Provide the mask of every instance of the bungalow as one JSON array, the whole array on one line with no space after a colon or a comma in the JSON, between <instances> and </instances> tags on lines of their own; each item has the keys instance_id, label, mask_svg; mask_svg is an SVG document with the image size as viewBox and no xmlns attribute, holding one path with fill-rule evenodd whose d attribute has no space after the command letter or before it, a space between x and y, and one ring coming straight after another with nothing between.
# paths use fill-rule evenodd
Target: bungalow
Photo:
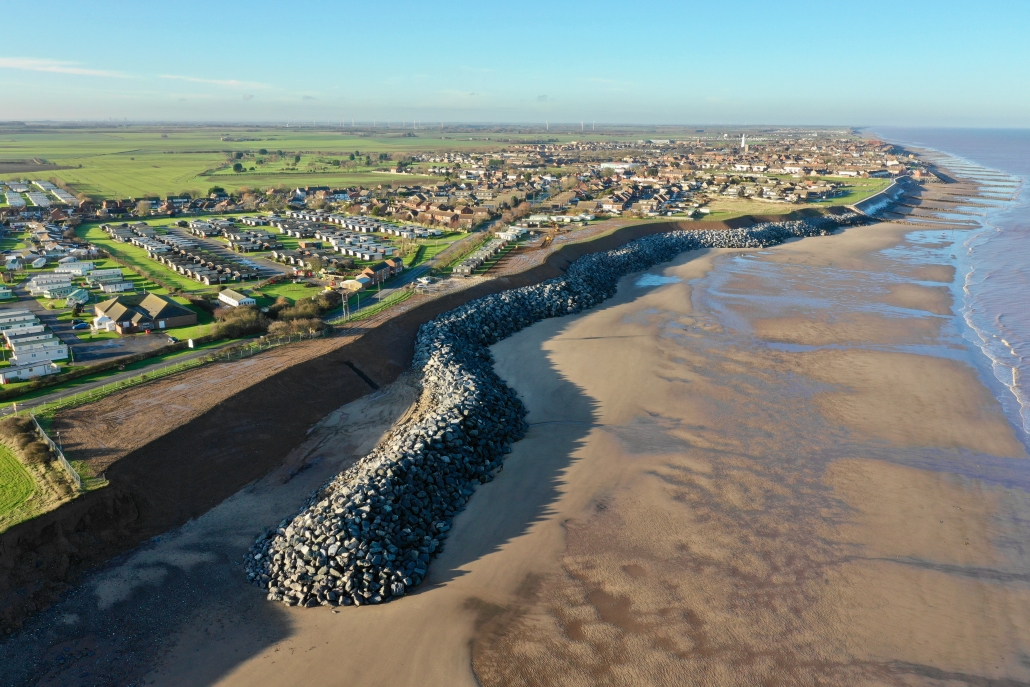
<instances>
[{"instance_id":1,"label":"bungalow","mask_svg":"<svg viewBox=\"0 0 1030 687\"><path fill-rule=\"evenodd\" d=\"M66 274L43 273L35 275L29 280L28 285L30 291L35 290L40 291L47 286L58 284L70 283L72 278Z\"/></svg>"},{"instance_id":2,"label":"bungalow","mask_svg":"<svg viewBox=\"0 0 1030 687\"><path fill-rule=\"evenodd\" d=\"M143 297L123 296L115 297L96 304L95 313L98 318L107 317L115 323L115 329L120 335L155 329L166 329L197 324L197 313L165 297L150 293Z\"/></svg>"},{"instance_id":3,"label":"bungalow","mask_svg":"<svg viewBox=\"0 0 1030 687\"><path fill-rule=\"evenodd\" d=\"M60 369L57 365L48 360L43 360L19 365L15 365L0 369L0 384L6 384L11 382L28 380L34 378L58 373Z\"/></svg>"},{"instance_id":4,"label":"bungalow","mask_svg":"<svg viewBox=\"0 0 1030 687\"><path fill-rule=\"evenodd\" d=\"M113 269L91 270L87 277L87 281L91 284L100 284L124 281L122 270L118 268L111 268Z\"/></svg>"},{"instance_id":5,"label":"bungalow","mask_svg":"<svg viewBox=\"0 0 1030 687\"><path fill-rule=\"evenodd\" d=\"M39 341L32 341L20 344L12 344L12 350L11 361L20 365L35 362L68 359L68 346L57 339L48 339Z\"/></svg>"},{"instance_id":6,"label":"bungalow","mask_svg":"<svg viewBox=\"0 0 1030 687\"><path fill-rule=\"evenodd\" d=\"M27 316L23 319L18 321L0 322L0 332L4 332L12 330L16 330L35 326L39 324L38 319L34 316Z\"/></svg>"},{"instance_id":7,"label":"bungalow","mask_svg":"<svg viewBox=\"0 0 1030 687\"><path fill-rule=\"evenodd\" d=\"M50 285L46 286L42 292L43 296L48 299L54 299L65 298L78 289L70 283L68 284L64 284Z\"/></svg>"},{"instance_id":8,"label":"bungalow","mask_svg":"<svg viewBox=\"0 0 1030 687\"><path fill-rule=\"evenodd\" d=\"M94 269L94 263L90 261L70 261L66 262L61 262L54 270L54 274L66 274L78 277L84 276Z\"/></svg>"},{"instance_id":9,"label":"bungalow","mask_svg":"<svg viewBox=\"0 0 1030 687\"><path fill-rule=\"evenodd\" d=\"M129 291L135 291L134 283L127 281L117 281L119 282L101 283L101 291L104 293L117 293Z\"/></svg>"},{"instance_id":10,"label":"bungalow","mask_svg":"<svg viewBox=\"0 0 1030 687\"><path fill-rule=\"evenodd\" d=\"M90 292L88 290L80 288L68 295L65 303L66 307L74 307L77 305L83 305L89 301L91 296Z\"/></svg>"},{"instance_id":11,"label":"bungalow","mask_svg":"<svg viewBox=\"0 0 1030 687\"><path fill-rule=\"evenodd\" d=\"M225 289L219 293L218 300L232 307L238 307L253 306L257 304L255 299L230 289Z\"/></svg>"},{"instance_id":12,"label":"bungalow","mask_svg":"<svg viewBox=\"0 0 1030 687\"><path fill-rule=\"evenodd\" d=\"M0 286L0 300L4 300L8 299L13 298L13 293L11 289L5 286Z\"/></svg>"},{"instance_id":13,"label":"bungalow","mask_svg":"<svg viewBox=\"0 0 1030 687\"><path fill-rule=\"evenodd\" d=\"M3 334L8 345L12 345L33 341L54 339L54 334L46 326L35 327L18 330L9 330Z\"/></svg>"},{"instance_id":14,"label":"bungalow","mask_svg":"<svg viewBox=\"0 0 1030 687\"><path fill-rule=\"evenodd\" d=\"M7 329L0 332L0 333L5 341L10 337L28 333L37 333L47 331L47 325L41 323L37 321L36 323L23 327L12 329Z\"/></svg>"}]
</instances>

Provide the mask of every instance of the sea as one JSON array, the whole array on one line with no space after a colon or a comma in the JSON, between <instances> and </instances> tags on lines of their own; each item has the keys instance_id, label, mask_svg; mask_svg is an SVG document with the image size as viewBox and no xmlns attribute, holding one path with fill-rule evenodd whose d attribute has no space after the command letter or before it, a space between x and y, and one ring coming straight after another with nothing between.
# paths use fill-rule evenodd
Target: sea
<instances>
[{"instance_id":1,"label":"sea","mask_svg":"<svg viewBox=\"0 0 1030 687\"><path fill-rule=\"evenodd\" d=\"M975 199L969 209L983 214L975 217L979 227L951 232L955 239L953 254L961 297L956 306L963 323L963 337L983 355L976 355L984 381L998 399L1011 422L1021 430L1020 439L1030 447L1030 192L1027 181L1030 176L1030 129L931 129L878 127L871 131L886 141L927 150L938 166L983 185L983 199Z\"/></svg>"}]
</instances>

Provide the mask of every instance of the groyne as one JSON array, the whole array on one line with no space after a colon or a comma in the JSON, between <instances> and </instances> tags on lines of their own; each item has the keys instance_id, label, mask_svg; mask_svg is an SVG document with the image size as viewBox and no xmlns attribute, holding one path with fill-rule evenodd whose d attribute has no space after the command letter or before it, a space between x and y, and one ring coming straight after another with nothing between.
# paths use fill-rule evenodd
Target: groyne
<instances>
[{"instance_id":1,"label":"groyne","mask_svg":"<svg viewBox=\"0 0 1030 687\"><path fill-rule=\"evenodd\" d=\"M852 214L770 223L718 231L676 231L641 237L619 248L578 257L562 275L539 283L484 296L444 313L423 325L418 333L412 366L421 379L422 390L418 410L366 457L322 487L301 512L258 538L247 555L248 578L267 591L269 600L301 606L377 604L402 596L424 580L430 562L439 552L455 517L480 484L491 480L514 443L526 433L525 410L517 396L494 372L489 346L543 319L578 313L613 296L620 278L666 261L683 252L703 248L762 248L793 238L828 234L840 227L865 220L861 214Z\"/></svg>"}]
</instances>

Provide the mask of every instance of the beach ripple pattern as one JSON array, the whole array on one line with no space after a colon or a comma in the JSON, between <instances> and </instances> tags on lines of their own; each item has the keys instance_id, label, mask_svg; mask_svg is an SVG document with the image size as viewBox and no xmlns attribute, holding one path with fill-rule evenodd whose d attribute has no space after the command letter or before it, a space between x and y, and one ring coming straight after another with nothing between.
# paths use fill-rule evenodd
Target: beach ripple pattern
<instances>
[{"instance_id":1,"label":"beach ripple pattern","mask_svg":"<svg viewBox=\"0 0 1030 687\"><path fill-rule=\"evenodd\" d=\"M643 237L614 250L587 255L576 260L561 277L473 300L424 324L418 333L413 366L423 388L417 409L368 455L316 491L301 512L258 537L246 556L247 579L267 591L267 599L293 606L356 606L381 603L404 595L423 581L430 561L439 554L455 515L465 506L477 485L491 481L514 442L524 437L526 411L516 394L494 372L489 346L543 319L577 313L614 296L620 278L668 261L682 252L704 248L763 248L793 238L827 234L843 226L865 221L864 215L848 214L765 224L739 229L670 232Z\"/></svg>"}]
</instances>

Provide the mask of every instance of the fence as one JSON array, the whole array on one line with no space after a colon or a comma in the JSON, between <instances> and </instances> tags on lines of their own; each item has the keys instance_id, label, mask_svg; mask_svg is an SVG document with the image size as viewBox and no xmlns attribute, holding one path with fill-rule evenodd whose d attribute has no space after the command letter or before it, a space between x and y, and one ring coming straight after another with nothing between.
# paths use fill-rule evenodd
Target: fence
<instances>
[{"instance_id":1,"label":"fence","mask_svg":"<svg viewBox=\"0 0 1030 687\"><path fill-rule=\"evenodd\" d=\"M344 314L328 321L330 325L338 326L350 322L355 322L363 320L375 315L384 310L407 299L415 293L413 289L405 287L403 290L396 291L381 301L373 301L374 296L372 292L368 292L368 304L363 308L354 311L346 310Z\"/></svg>"},{"instance_id":2,"label":"fence","mask_svg":"<svg viewBox=\"0 0 1030 687\"><path fill-rule=\"evenodd\" d=\"M321 332L296 334L280 337L264 337L257 341L240 344L212 352L206 355L145 371L138 375L90 389L52 401L41 404L29 412L33 415L50 416L62 410L69 409L95 401L113 393L141 384L152 381L213 362L239 360L276 347L308 339L319 338L328 335L329 329Z\"/></svg>"},{"instance_id":3,"label":"fence","mask_svg":"<svg viewBox=\"0 0 1030 687\"><path fill-rule=\"evenodd\" d=\"M71 477L79 492L83 491L82 479L67 460L60 446L54 442L39 424L34 415L30 415L36 430L41 439L46 443L57 456L61 464Z\"/></svg>"}]
</instances>

